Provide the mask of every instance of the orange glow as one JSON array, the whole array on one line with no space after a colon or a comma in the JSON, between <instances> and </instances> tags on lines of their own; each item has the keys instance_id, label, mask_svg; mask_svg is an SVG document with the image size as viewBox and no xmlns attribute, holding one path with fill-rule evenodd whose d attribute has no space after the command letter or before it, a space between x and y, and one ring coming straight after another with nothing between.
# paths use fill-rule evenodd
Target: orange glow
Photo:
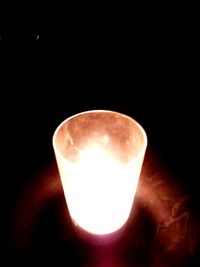
<instances>
[{"instance_id":1,"label":"orange glow","mask_svg":"<svg viewBox=\"0 0 200 267\"><path fill-rule=\"evenodd\" d=\"M147 142L145 133L138 123L132 119L124 115L115 112L103 111L94 111L79 114L72 117L63 122L56 130L53 141L55 152L65 196L70 214L74 222L82 228L90 233L102 235L114 232L123 226L129 217L137 186Z\"/></svg>"}]
</instances>

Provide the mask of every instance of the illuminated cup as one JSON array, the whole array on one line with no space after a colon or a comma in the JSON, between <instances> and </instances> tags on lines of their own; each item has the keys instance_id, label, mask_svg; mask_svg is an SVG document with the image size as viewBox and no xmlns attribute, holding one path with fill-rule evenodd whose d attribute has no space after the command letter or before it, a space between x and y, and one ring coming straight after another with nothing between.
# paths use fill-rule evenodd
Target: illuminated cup
<instances>
[{"instance_id":1,"label":"illuminated cup","mask_svg":"<svg viewBox=\"0 0 200 267\"><path fill-rule=\"evenodd\" d=\"M53 138L53 145L59 171L67 204L70 215L74 223L89 234L102 235L111 234L119 229L125 224L129 217L136 191L146 148L147 144L147 139L146 134L142 127L132 118L123 114L117 112L100 110L95 110L77 114L63 121L56 129Z\"/></svg>"}]
</instances>

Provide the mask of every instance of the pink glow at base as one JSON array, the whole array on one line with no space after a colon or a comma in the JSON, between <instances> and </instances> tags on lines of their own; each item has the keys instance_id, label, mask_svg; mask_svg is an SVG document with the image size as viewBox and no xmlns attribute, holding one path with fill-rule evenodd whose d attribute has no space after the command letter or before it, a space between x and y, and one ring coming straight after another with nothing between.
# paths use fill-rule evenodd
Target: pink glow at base
<instances>
[{"instance_id":1,"label":"pink glow at base","mask_svg":"<svg viewBox=\"0 0 200 267\"><path fill-rule=\"evenodd\" d=\"M63 122L57 129L54 135L54 148L66 200L71 217L75 223L88 232L94 234L103 235L111 233L119 229L125 224L129 217L131 210L139 178L146 146L146 136L142 128L132 119L120 113L105 111L94 111L92 112L87 112L76 115Z\"/></svg>"},{"instance_id":2,"label":"pink glow at base","mask_svg":"<svg viewBox=\"0 0 200 267\"><path fill-rule=\"evenodd\" d=\"M8 232L8 246L14 251L19 254L20 264L25 258L25 267L27 264L27 259L25 256L28 250L31 252L31 260L37 267L39 262L51 266L54 261L56 266L62 266L64 261L67 265L72 266L98 267L114 267L151 266L155 267L188 266L192 266L191 261L195 260L196 266L200 266L199 261L200 220L199 215L199 209L195 210L196 200L181 183L177 181L175 176L169 170L157 154L156 155L149 145L148 148L137 189L137 195L135 199L134 206L128 222L123 229L123 235L111 242L107 242L108 236L105 237L105 243L100 242L101 246L97 246L78 238L79 227L74 228L78 230L73 232L73 225L68 213L66 211L66 204L63 198L63 189L59 176L57 167L54 162L34 175L33 179L27 175L26 183L20 192L15 202L15 207L9 217L7 226ZM91 235L90 240L92 238L96 239L96 235ZM103 240L102 234L99 239ZM59 265L59 260L63 262Z\"/></svg>"}]
</instances>

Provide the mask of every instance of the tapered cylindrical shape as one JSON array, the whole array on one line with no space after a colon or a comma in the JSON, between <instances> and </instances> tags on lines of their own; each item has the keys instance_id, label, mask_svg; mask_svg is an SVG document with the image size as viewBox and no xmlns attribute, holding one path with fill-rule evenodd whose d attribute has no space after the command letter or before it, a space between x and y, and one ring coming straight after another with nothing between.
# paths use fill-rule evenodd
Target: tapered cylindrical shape
<instances>
[{"instance_id":1,"label":"tapered cylindrical shape","mask_svg":"<svg viewBox=\"0 0 200 267\"><path fill-rule=\"evenodd\" d=\"M70 215L74 222L89 233L103 235L111 233L122 227L126 222L129 217L137 187L147 143L147 138L144 130L135 120L128 116L117 112L100 110L95 110L77 114L67 119L60 124L56 130L53 137L53 145L63 188Z\"/></svg>"}]
</instances>

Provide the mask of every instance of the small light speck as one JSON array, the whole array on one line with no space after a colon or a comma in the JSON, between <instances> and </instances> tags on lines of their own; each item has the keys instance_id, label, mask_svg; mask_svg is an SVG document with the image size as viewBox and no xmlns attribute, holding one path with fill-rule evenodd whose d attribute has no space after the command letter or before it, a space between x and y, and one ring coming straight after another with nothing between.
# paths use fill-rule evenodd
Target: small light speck
<instances>
[{"instance_id":1,"label":"small light speck","mask_svg":"<svg viewBox=\"0 0 200 267\"><path fill-rule=\"evenodd\" d=\"M38 42L39 38L39 35L37 35L36 39Z\"/></svg>"}]
</instances>

